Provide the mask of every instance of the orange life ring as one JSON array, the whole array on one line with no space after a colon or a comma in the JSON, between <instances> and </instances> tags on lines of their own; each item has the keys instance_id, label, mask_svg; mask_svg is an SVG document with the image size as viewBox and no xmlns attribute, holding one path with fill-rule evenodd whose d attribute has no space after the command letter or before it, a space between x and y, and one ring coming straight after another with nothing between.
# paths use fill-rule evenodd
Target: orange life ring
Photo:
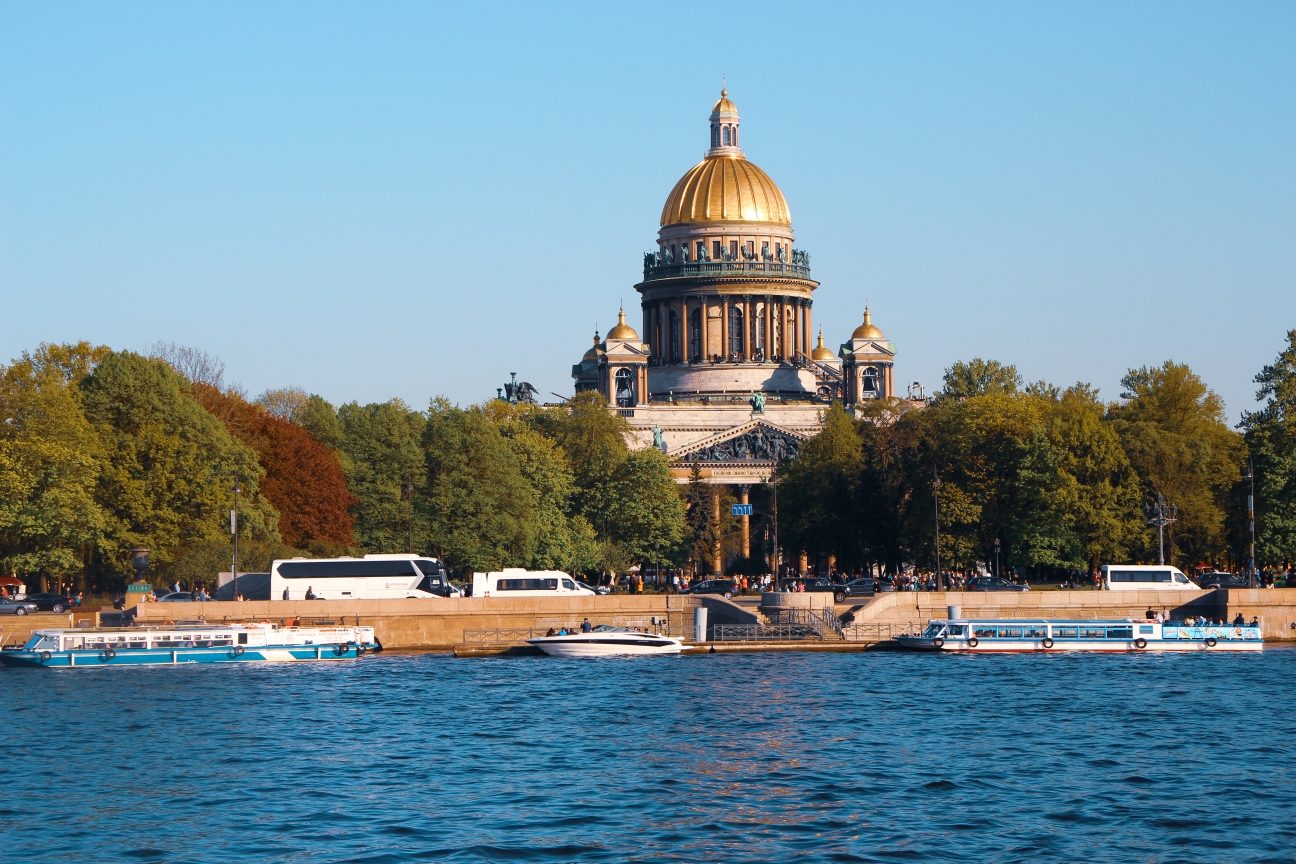
<instances>
[{"instance_id":1,"label":"orange life ring","mask_svg":"<svg viewBox=\"0 0 1296 864\"><path fill-rule=\"evenodd\" d=\"M1234 630L1234 635L1238 637L1242 637L1243 635L1243 631L1240 627Z\"/></svg>"},{"instance_id":2,"label":"orange life ring","mask_svg":"<svg viewBox=\"0 0 1296 864\"><path fill-rule=\"evenodd\" d=\"M260 623L267 624L269 624L274 623L268 619L262 619Z\"/></svg>"},{"instance_id":3,"label":"orange life ring","mask_svg":"<svg viewBox=\"0 0 1296 864\"><path fill-rule=\"evenodd\" d=\"M165 627L166 626L174 626L174 621L170 620L166 620L163 622Z\"/></svg>"}]
</instances>

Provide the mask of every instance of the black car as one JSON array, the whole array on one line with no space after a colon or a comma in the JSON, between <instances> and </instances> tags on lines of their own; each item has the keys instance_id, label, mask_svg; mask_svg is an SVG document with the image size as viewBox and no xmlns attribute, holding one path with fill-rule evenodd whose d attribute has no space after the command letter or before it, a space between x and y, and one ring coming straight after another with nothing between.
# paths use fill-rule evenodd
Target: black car
<instances>
[{"instance_id":1,"label":"black car","mask_svg":"<svg viewBox=\"0 0 1296 864\"><path fill-rule=\"evenodd\" d=\"M1010 591L1023 592L1030 591L1029 586L1014 583L1002 577L986 576L981 576L970 579L963 590L972 591Z\"/></svg>"},{"instance_id":2,"label":"black car","mask_svg":"<svg viewBox=\"0 0 1296 864\"><path fill-rule=\"evenodd\" d=\"M710 594L721 595L726 599L733 597L738 591L737 585L733 580L706 580L694 584L683 593L696 594Z\"/></svg>"},{"instance_id":3,"label":"black car","mask_svg":"<svg viewBox=\"0 0 1296 864\"><path fill-rule=\"evenodd\" d=\"M1225 572L1213 572L1202 575L1197 581L1200 587L1204 589L1223 588L1250 588L1250 582L1248 577Z\"/></svg>"},{"instance_id":4,"label":"black car","mask_svg":"<svg viewBox=\"0 0 1296 864\"><path fill-rule=\"evenodd\" d=\"M41 592L28 595L26 601L36 604L39 610L60 613L67 611L73 605L69 599L61 594L46 592Z\"/></svg>"},{"instance_id":5,"label":"black car","mask_svg":"<svg viewBox=\"0 0 1296 864\"><path fill-rule=\"evenodd\" d=\"M838 593L834 595L837 602L841 602L847 598L860 597L874 597L878 589L876 581L871 577L862 577L838 586Z\"/></svg>"},{"instance_id":6,"label":"black car","mask_svg":"<svg viewBox=\"0 0 1296 864\"><path fill-rule=\"evenodd\" d=\"M780 581L779 586L780 590L798 591L798 583L803 584L805 592L835 593L842 586L834 584L828 577L812 576L785 578Z\"/></svg>"}]
</instances>

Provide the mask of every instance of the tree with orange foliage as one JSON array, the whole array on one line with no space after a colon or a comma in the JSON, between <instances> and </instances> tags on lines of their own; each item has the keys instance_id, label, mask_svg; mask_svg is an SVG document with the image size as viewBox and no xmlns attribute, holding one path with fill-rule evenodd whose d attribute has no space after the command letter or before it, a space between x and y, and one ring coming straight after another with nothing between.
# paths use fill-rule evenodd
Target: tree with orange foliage
<instances>
[{"instance_id":1,"label":"tree with orange foliage","mask_svg":"<svg viewBox=\"0 0 1296 864\"><path fill-rule=\"evenodd\" d=\"M358 502L348 489L337 452L313 439L301 426L275 416L260 406L248 402L235 392L224 392L209 384L193 383L192 388L195 397L209 412L221 420L232 435L256 451L266 474L260 488L266 498L280 513L279 532L285 542L299 549L314 546L335 553L354 544L350 509Z\"/></svg>"}]
</instances>

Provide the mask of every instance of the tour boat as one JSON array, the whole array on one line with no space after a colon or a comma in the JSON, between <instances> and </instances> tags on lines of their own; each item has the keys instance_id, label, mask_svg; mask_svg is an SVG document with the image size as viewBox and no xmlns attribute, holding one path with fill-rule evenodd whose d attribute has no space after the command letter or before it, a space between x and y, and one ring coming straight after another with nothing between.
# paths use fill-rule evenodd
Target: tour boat
<instances>
[{"instance_id":1,"label":"tour boat","mask_svg":"<svg viewBox=\"0 0 1296 864\"><path fill-rule=\"evenodd\" d=\"M1012 619L933 619L919 636L898 636L897 641L906 648L915 650L980 653L1084 651L1107 652L1259 651L1264 647L1259 625L1189 625L1185 623L1134 619L1084 620Z\"/></svg>"},{"instance_id":2,"label":"tour boat","mask_svg":"<svg viewBox=\"0 0 1296 864\"><path fill-rule=\"evenodd\" d=\"M564 657L585 657L643 655L667 655L678 654L685 648L681 639L606 625L598 625L590 632L570 632L566 634L533 638L525 641L551 656Z\"/></svg>"},{"instance_id":3,"label":"tour boat","mask_svg":"<svg viewBox=\"0 0 1296 864\"><path fill-rule=\"evenodd\" d=\"M0 650L0 664L9 667L97 667L110 666L354 659L373 649L381 649L372 627L350 626L326 627L286 627L272 623L222 624L183 623L144 627L47 629L35 631L20 650Z\"/></svg>"}]
</instances>

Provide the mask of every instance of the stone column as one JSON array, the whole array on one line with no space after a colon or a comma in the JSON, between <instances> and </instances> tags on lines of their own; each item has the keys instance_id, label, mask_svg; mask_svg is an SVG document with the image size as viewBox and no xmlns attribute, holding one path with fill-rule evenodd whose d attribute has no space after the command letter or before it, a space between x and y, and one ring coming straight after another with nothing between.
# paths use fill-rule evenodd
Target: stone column
<instances>
[{"instance_id":1,"label":"stone column","mask_svg":"<svg viewBox=\"0 0 1296 864\"><path fill-rule=\"evenodd\" d=\"M722 360L728 361L729 349L729 304L727 299L723 294L718 297L720 302L721 320L720 332L721 334L721 351L720 353Z\"/></svg>"},{"instance_id":2,"label":"stone column","mask_svg":"<svg viewBox=\"0 0 1296 864\"><path fill-rule=\"evenodd\" d=\"M808 346L805 342L804 323L804 301L798 298L795 310L796 334L797 344L796 349L797 353L807 355L809 354Z\"/></svg>"},{"instance_id":3,"label":"stone column","mask_svg":"<svg viewBox=\"0 0 1296 864\"><path fill-rule=\"evenodd\" d=\"M752 329L753 325L752 306L751 300L749 295L745 295L743 299L743 317L742 348L744 360L750 360L752 356Z\"/></svg>"},{"instance_id":4,"label":"stone column","mask_svg":"<svg viewBox=\"0 0 1296 864\"><path fill-rule=\"evenodd\" d=\"M801 575L805 575L808 571L808 557L806 551L802 550L799 554L798 559L798 573Z\"/></svg>"},{"instance_id":5,"label":"stone column","mask_svg":"<svg viewBox=\"0 0 1296 864\"><path fill-rule=\"evenodd\" d=\"M701 354L704 360L709 360L709 304L706 295L702 295L699 299L700 305L700 343Z\"/></svg>"},{"instance_id":6,"label":"stone column","mask_svg":"<svg viewBox=\"0 0 1296 864\"><path fill-rule=\"evenodd\" d=\"M723 561L722 539L720 530L721 522L721 503L720 488L712 485L712 503L713 517L716 533L712 551L711 574L718 575L722 573Z\"/></svg>"},{"instance_id":7,"label":"stone column","mask_svg":"<svg viewBox=\"0 0 1296 864\"><path fill-rule=\"evenodd\" d=\"M804 333L806 353L809 354L811 345L814 341L814 332L812 324L812 300L806 299L804 306Z\"/></svg>"},{"instance_id":8,"label":"stone column","mask_svg":"<svg viewBox=\"0 0 1296 864\"><path fill-rule=\"evenodd\" d=\"M764 358L767 363L770 360L773 353L772 337L773 339L772 314L773 301L771 297L767 295L764 301L763 313L764 329L764 341L763 348Z\"/></svg>"},{"instance_id":9,"label":"stone column","mask_svg":"<svg viewBox=\"0 0 1296 864\"><path fill-rule=\"evenodd\" d=\"M741 523L741 550L744 558L750 558L750 516L744 515L740 517ZM737 487L738 491L738 502L743 505L749 504L749 494L750 486L746 484L742 484Z\"/></svg>"}]
</instances>

